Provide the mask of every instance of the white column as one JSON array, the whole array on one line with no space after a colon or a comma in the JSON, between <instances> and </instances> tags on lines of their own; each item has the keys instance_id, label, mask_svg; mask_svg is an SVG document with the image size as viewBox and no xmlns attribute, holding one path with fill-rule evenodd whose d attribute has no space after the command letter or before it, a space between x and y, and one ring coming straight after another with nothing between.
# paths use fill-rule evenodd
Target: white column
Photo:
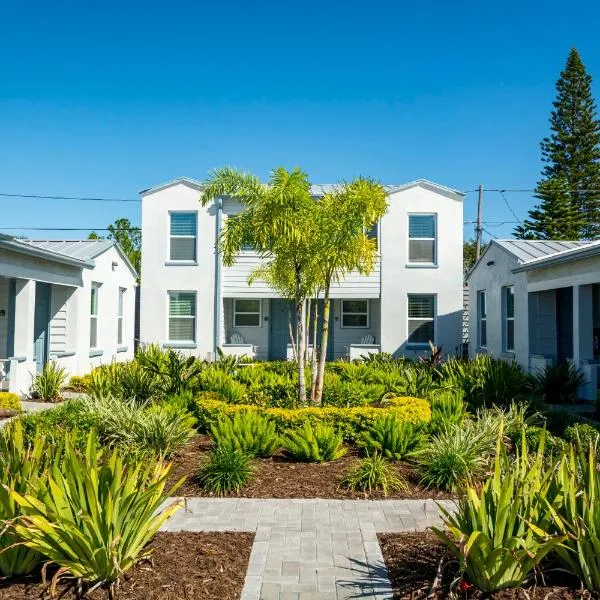
<instances>
[{"instance_id":1,"label":"white column","mask_svg":"<svg viewBox=\"0 0 600 600\"><path fill-rule=\"evenodd\" d=\"M581 362L593 359L593 294L591 285L579 285L573 287L573 356L575 364L579 366Z\"/></svg>"},{"instance_id":2,"label":"white column","mask_svg":"<svg viewBox=\"0 0 600 600\"><path fill-rule=\"evenodd\" d=\"M18 368L14 369L11 362L11 389L23 393L27 393L31 384L31 374L35 372L34 345L34 327L36 282L32 280L17 279L16 284L14 332L14 357L26 359L18 364Z\"/></svg>"}]
</instances>

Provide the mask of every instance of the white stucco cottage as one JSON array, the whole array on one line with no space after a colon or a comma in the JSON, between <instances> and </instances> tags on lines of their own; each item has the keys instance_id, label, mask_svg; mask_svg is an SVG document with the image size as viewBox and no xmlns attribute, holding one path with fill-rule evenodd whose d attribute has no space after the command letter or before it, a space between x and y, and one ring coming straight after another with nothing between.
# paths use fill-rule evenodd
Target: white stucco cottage
<instances>
[{"instance_id":1,"label":"white stucco cottage","mask_svg":"<svg viewBox=\"0 0 600 600\"><path fill-rule=\"evenodd\" d=\"M242 209L236 199L224 198L205 207L200 204L202 183L188 178L182 178L141 192L142 204L142 233L141 340L179 349L204 358L213 355L218 347L229 353L253 355L260 359L284 359L289 356L288 303L262 281L248 285L248 276L260 260L252 250L243 250L234 266L224 268L215 247L224 220ZM411 356L428 350L428 339L444 346L444 352L454 353L461 343L462 289L463 194L435 183L420 180L402 185L386 186L390 207L376 229L380 258L371 274L367 276L351 273L332 289L331 333L328 357L335 358L382 351ZM312 186L316 201L331 186Z\"/></svg>"},{"instance_id":2,"label":"white stucco cottage","mask_svg":"<svg viewBox=\"0 0 600 600\"><path fill-rule=\"evenodd\" d=\"M133 355L136 273L118 245L111 240L55 241L38 241L22 240L0 234L0 388L24 394L28 392L33 378L50 359L66 368L71 375L86 373L99 364L130 359Z\"/></svg>"},{"instance_id":3,"label":"white stucco cottage","mask_svg":"<svg viewBox=\"0 0 600 600\"><path fill-rule=\"evenodd\" d=\"M493 240L468 275L470 313L469 318L469 342L470 354L486 353L509 360L514 360L527 370L534 373L548 364L565 361L572 362L584 371L589 384L581 392L582 397L595 400L600 358L600 242L564 241Z\"/></svg>"}]
</instances>

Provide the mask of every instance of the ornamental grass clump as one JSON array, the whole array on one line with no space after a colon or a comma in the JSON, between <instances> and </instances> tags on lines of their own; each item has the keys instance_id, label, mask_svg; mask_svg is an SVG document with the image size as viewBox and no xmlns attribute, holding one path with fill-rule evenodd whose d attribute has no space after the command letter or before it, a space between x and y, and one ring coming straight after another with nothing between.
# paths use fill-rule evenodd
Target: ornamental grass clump
<instances>
[{"instance_id":1,"label":"ornamental grass clump","mask_svg":"<svg viewBox=\"0 0 600 600\"><path fill-rule=\"evenodd\" d=\"M334 428L330 426L318 424L312 425L305 421L301 429L291 431L282 437L282 444L284 449L297 460L308 462L327 462L335 460L342 457L347 451L342 444L343 440L341 434L336 432Z\"/></svg>"},{"instance_id":2,"label":"ornamental grass clump","mask_svg":"<svg viewBox=\"0 0 600 600\"><path fill-rule=\"evenodd\" d=\"M50 361L45 364L42 372L36 375L33 381L31 389L32 395L43 401L50 402L55 402L60 400L61 396L61 392L66 382L68 377L66 369L51 361Z\"/></svg>"},{"instance_id":3,"label":"ornamental grass clump","mask_svg":"<svg viewBox=\"0 0 600 600\"><path fill-rule=\"evenodd\" d=\"M426 435L422 425L400 420L397 416L390 414L373 421L359 436L358 445L364 448L368 455L379 453L385 457L396 460L402 460L418 454L426 442Z\"/></svg>"},{"instance_id":4,"label":"ornamental grass clump","mask_svg":"<svg viewBox=\"0 0 600 600\"><path fill-rule=\"evenodd\" d=\"M408 485L387 460L379 454L377 453L358 460L348 469L341 483L350 490L371 493L381 491L386 497L390 491L408 490Z\"/></svg>"},{"instance_id":5,"label":"ornamental grass clump","mask_svg":"<svg viewBox=\"0 0 600 600\"><path fill-rule=\"evenodd\" d=\"M225 448L238 449L247 454L254 457L264 457L272 455L280 444L279 437L276 432L275 425L273 421L254 412L237 412L232 418L223 418L211 427L211 436L218 447Z\"/></svg>"},{"instance_id":6,"label":"ornamental grass clump","mask_svg":"<svg viewBox=\"0 0 600 600\"><path fill-rule=\"evenodd\" d=\"M211 452L209 462L201 468L198 479L201 485L209 492L218 495L224 495L231 492L236 493L249 482L253 474L253 469L250 463L250 456L241 450L226 446L219 446Z\"/></svg>"},{"instance_id":7,"label":"ornamental grass clump","mask_svg":"<svg viewBox=\"0 0 600 600\"><path fill-rule=\"evenodd\" d=\"M67 435L62 457L56 457L48 471L37 479L35 494L11 489L10 496L24 513L12 529L24 546L43 555L47 561L59 567L52 581L50 592L54 593L59 580L68 578L80 598L95 588L106 588L110 598L114 598L117 582L128 570L151 553L146 547L161 525L182 506L177 501L161 511L163 502L175 492L180 482L167 491L166 485L170 472L170 465L161 461L146 463L134 463L124 457L118 449L109 452L99 446L95 433L90 433L84 454L77 451Z\"/></svg>"},{"instance_id":8,"label":"ornamental grass clump","mask_svg":"<svg viewBox=\"0 0 600 600\"><path fill-rule=\"evenodd\" d=\"M29 490L35 492L38 479L45 471L49 462L48 448L43 436L38 436L30 443L25 439L21 421L15 420L0 431L0 501L0 576L5 577L24 575L32 572L42 559L39 553L23 545L16 545L19 540L10 526L23 514L21 508L10 493L11 489L22 494Z\"/></svg>"},{"instance_id":9,"label":"ornamental grass clump","mask_svg":"<svg viewBox=\"0 0 600 600\"><path fill-rule=\"evenodd\" d=\"M529 458L523 433L520 448L516 453L515 461L511 461L500 438L498 440L493 473L481 487L467 485L459 501L456 514L441 507L445 528L433 528L434 532L447 547L460 564L461 576L481 591L489 593L504 589L523 586L545 556L552 551L559 552L562 544L567 540L567 534L557 535L547 534L553 527L552 510L547 501L551 494L553 483L553 470L548 468L544 455L543 441L533 459Z\"/></svg>"}]
</instances>

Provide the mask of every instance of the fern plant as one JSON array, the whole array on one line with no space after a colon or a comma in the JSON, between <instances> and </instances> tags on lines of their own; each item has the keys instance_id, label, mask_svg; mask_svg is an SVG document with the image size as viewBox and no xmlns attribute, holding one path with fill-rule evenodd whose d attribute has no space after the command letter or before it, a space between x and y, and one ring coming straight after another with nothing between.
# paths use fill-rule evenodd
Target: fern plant
<instances>
[{"instance_id":1,"label":"fern plant","mask_svg":"<svg viewBox=\"0 0 600 600\"><path fill-rule=\"evenodd\" d=\"M452 390L447 390L441 389L433 393L430 401L432 414L430 429L432 434L437 434L441 432L450 424L460 425L467 416L466 406L462 398L462 392L456 392Z\"/></svg>"},{"instance_id":2,"label":"fern plant","mask_svg":"<svg viewBox=\"0 0 600 600\"><path fill-rule=\"evenodd\" d=\"M211 435L217 446L223 448L238 449L251 456L258 457L270 456L279 446L279 438L276 431L274 422L254 412L245 411L237 413L233 418L224 418L211 427Z\"/></svg>"},{"instance_id":3,"label":"fern plant","mask_svg":"<svg viewBox=\"0 0 600 600\"><path fill-rule=\"evenodd\" d=\"M401 460L417 454L423 448L426 438L422 425L401 421L397 416L392 414L377 420L358 436L358 445L363 447L368 454L380 453L387 458Z\"/></svg>"},{"instance_id":4,"label":"fern plant","mask_svg":"<svg viewBox=\"0 0 600 600\"><path fill-rule=\"evenodd\" d=\"M342 444L342 435L336 432L333 427L320 424L313 426L306 420L303 425L302 429L291 431L282 438L282 444L285 450L298 460L306 462L327 462L336 460L345 454L346 450Z\"/></svg>"}]
</instances>

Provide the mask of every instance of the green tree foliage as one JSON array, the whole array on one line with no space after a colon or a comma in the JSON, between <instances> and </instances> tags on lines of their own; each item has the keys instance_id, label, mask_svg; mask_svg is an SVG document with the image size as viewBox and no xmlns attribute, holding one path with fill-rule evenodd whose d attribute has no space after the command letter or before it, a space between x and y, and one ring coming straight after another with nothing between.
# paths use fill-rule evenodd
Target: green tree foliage
<instances>
[{"instance_id":1,"label":"green tree foliage","mask_svg":"<svg viewBox=\"0 0 600 600\"><path fill-rule=\"evenodd\" d=\"M556 84L557 95L550 119L551 134L541 142L542 159L545 164L538 192L543 203L530 212L529 226L517 229L515 233L518 237L569 239L596 239L600 231L600 123L596 116L596 106L591 89L592 80L585 67L577 50L572 48L566 64ZM583 221L575 223L574 211L578 211L585 217ZM578 229L578 235L573 235L574 226ZM555 222L551 228L549 222ZM566 190L571 192L568 197Z\"/></svg>"},{"instance_id":2,"label":"green tree foliage","mask_svg":"<svg viewBox=\"0 0 600 600\"><path fill-rule=\"evenodd\" d=\"M119 218L112 224L107 227L108 233L108 239L116 240L138 274L141 274L141 230L131 224L130 220L126 218ZM88 239L104 239L96 232L94 231L89 234Z\"/></svg>"},{"instance_id":3,"label":"green tree foliage","mask_svg":"<svg viewBox=\"0 0 600 600\"><path fill-rule=\"evenodd\" d=\"M464 241L463 246L463 268L465 274L469 272L474 265L477 260L476 255L476 239L471 239ZM482 242L480 253L482 254L486 249L488 244Z\"/></svg>"}]
</instances>

